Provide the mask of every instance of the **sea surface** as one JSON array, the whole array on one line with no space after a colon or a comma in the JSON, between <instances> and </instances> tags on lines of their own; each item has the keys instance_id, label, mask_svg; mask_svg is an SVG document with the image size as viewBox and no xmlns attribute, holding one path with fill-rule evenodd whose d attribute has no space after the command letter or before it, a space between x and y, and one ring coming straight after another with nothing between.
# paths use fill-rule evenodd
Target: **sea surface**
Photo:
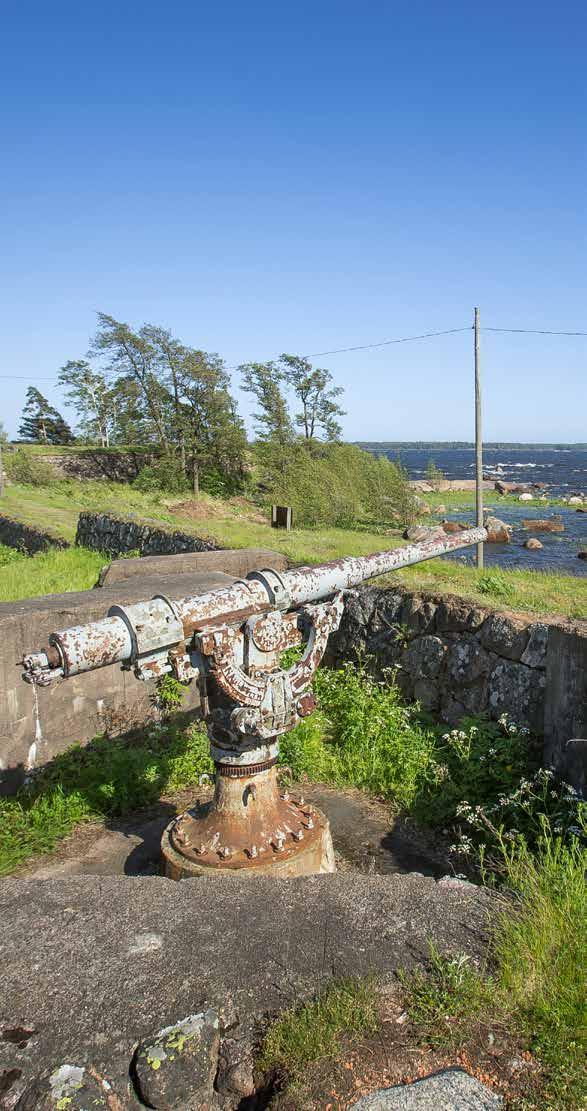
<instances>
[{"instance_id":1,"label":"sea surface","mask_svg":"<svg viewBox=\"0 0 587 1111\"><path fill-rule=\"evenodd\" d=\"M544 447L518 445L483 448L483 468L485 477L523 484L544 483L547 488L535 490L536 501L532 503L504 504L490 507L490 511L515 528L510 544L485 544L485 563L490 566L564 572L584 579L587 575L587 561L578 559L578 551L587 550L587 513L577 513L575 507L549 507L538 501L541 494L560 497L582 494L587 497L587 450L570 446ZM395 460L399 456L411 479L426 479L426 469L431 459L447 479L474 479L474 447L440 447L436 445L402 445L401 448L363 443L361 445ZM565 531L561 533L547 533L525 528L521 521L556 516L562 516ZM471 510L459 508L446 513L449 518L473 524L474 495L471 491ZM522 542L531 536L536 536L544 546L539 552L525 549ZM475 553L467 551L444 557L473 562ZM450 507L450 492L446 492L446 505Z\"/></svg>"}]
</instances>

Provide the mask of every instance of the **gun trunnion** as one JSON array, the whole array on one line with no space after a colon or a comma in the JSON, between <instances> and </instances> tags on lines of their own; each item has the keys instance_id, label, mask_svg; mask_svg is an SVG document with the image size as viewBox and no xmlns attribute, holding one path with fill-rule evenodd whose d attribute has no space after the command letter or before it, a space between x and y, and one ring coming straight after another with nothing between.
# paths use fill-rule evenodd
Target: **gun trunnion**
<instances>
[{"instance_id":1,"label":"gun trunnion","mask_svg":"<svg viewBox=\"0 0 587 1111\"><path fill-rule=\"evenodd\" d=\"M180 682L197 682L216 769L215 797L212 802L198 803L168 824L162 839L162 872L174 879L203 874L223 874L243 869L287 875L335 870L329 824L321 812L279 786L276 769L280 736L316 708L310 682L324 654L329 636L338 628L344 608L344 592L370 579L486 540L484 528L474 528L436 540L278 573L270 569L251 572L245 579L200 595L173 600L162 595L128 606L113 606L105 619L50 634L48 648L24 656L24 680L41 686L118 662L144 681L172 673ZM287 669L280 666L280 656L286 649L303 644L302 656Z\"/></svg>"}]
</instances>

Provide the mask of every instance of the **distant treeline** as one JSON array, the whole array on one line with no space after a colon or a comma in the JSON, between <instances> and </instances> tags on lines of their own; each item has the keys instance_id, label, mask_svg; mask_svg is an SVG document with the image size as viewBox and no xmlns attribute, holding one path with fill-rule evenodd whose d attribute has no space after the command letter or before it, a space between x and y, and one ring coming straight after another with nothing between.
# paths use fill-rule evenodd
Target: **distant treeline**
<instances>
[{"instance_id":1,"label":"distant treeline","mask_svg":"<svg viewBox=\"0 0 587 1111\"><path fill-rule=\"evenodd\" d=\"M355 444L365 450L374 451L383 451L409 449L428 450L474 449L475 444L471 441L354 441ZM542 443L520 442L500 442L484 441L483 448L503 450L503 449L520 451L529 449L534 451L547 450L587 450L587 443Z\"/></svg>"}]
</instances>

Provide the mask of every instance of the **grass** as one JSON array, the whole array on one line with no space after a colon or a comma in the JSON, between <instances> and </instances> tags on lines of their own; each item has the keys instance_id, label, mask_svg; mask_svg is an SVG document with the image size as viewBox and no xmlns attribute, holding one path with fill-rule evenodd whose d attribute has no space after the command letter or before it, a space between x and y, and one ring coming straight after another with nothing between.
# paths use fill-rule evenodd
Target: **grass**
<instances>
[{"instance_id":1,"label":"grass","mask_svg":"<svg viewBox=\"0 0 587 1111\"><path fill-rule=\"evenodd\" d=\"M522 841L504 855L506 885L517 898L500 913L493 931L491 976L477 972L463 956L449 959L432 949L429 970L418 970L403 978L407 1006L421 1038L434 1046L448 1045L455 1050L483 1030L503 1029L526 1045L541 1067L539 1077L530 1081L533 1089L519 1106L577 1111L587 1098L585 1059L585 971L585 933L587 925L586 852L575 838L565 844L544 822L543 833L535 853Z\"/></svg>"},{"instance_id":2,"label":"grass","mask_svg":"<svg viewBox=\"0 0 587 1111\"><path fill-rule=\"evenodd\" d=\"M0 601L11 601L38 595L56 593L63 591L82 591L94 586L102 566L108 562L108 557L101 553L82 548L74 548L63 550L54 549L28 557L12 549L6 549L0 545Z\"/></svg>"},{"instance_id":3,"label":"grass","mask_svg":"<svg viewBox=\"0 0 587 1111\"><path fill-rule=\"evenodd\" d=\"M261 1069L287 1075L291 1079L299 1079L307 1066L323 1058L334 1056L339 1048L342 1035L374 1033L378 1025L377 1005L372 983L369 979L348 978L332 982L313 1001L286 1010L268 1030L257 1063Z\"/></svg>"},{"instance_id":4,"label":"grass","mask_svg":"<svg viewBox=\"0 0 587 1111\"><path fill-rule=\"evenodd\" d=\"M59 842L80 824L96 818L119 815L157 802L160 797L193 785L201 774L212 770L208 739L200 726L194 726L185 731L178 728L154 726L143 743L132 744L99 737L87 747L74 746L56 758L36 776L29 786L13 797L0 797L0 875L8 874L35 854L52 851Z\"/></svg>"},{"instance_id":5,"label":"grass","mask_svg":"<svg viewBox=\"0 0 587 1111\"><path fill-rule=\"evenodd\" d=\"M81 510L107 510L123 516L130 514L160 521L162 525L213 537L224 547L264 547L281 551L294 563L317 563L347 555L361 555L403 544L398 532L365 527L357 531L337 528L308 530L295 529L288 533L272 529L262 518L261 510L242 498L223 500L203 495L198 503L196 519L186 503L141 492L125 484L68 480L43 487L7 486L2 503L2 511L32 525L42 522L70 541L74 538L78 515ZM442 592L450 591L473 601L540 614L549 613L583 618L587 613L587 580L568 575L530 571L506 571L478 573L475 568L446 560L436 559L398 572L393 580L413 589ZM95 583L94 563L65 553L56 553L51 563L50 586L38 576L36 568L29 577L21 568L19 593L15 594L15 574L0 566L0 598L26 597L44 592L89 588Z\"/></svg>"}]
</instances>

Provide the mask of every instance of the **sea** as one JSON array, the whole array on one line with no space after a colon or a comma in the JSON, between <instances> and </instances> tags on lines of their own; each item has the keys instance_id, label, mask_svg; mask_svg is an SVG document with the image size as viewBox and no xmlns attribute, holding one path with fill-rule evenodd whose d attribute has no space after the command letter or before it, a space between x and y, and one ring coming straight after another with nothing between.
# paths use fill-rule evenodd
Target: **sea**
<instances>
[{"instance_id":1,"label":"sea","mask_svg":"<svg viewBox=\"0 0 587 1111\"><path fill-rule=\"evenodd\" d=\"M485 478L528 485L531 489L532 484L545 484L545 488L535 487L536 501L532 503L503 504L492 507L492 512L515 528L510 544L485 545L485 564L505 567L564 572L582 578L587 577L587 560L578 559L579 552L587 549L587 513L578 513L575 507L563 506L549 507L540 502L540 494L563 498L579 493L587 497L587 445L555 445L544 446L515 444L483 447L483 472ZM475 478L475 454L473 445L405 444L379 444L363 442L359 446L396 460L400 458L411 479L425 480L430 459L442 471L445 478L458 480ZM532 532L522 526L522 519L528 520L555 515L562 517L565 531L561 533ZM446 513L451 519L474 523L471 511L464 507ZM523 541L534 534L544 545L538 552L523 548ZM466 552L447 557L472 562L474 554ZM446 505L450 507L450 492L446 493ZM472 491L471 510L474 504L474 495Z\"/></svg>"}]
</instances>

